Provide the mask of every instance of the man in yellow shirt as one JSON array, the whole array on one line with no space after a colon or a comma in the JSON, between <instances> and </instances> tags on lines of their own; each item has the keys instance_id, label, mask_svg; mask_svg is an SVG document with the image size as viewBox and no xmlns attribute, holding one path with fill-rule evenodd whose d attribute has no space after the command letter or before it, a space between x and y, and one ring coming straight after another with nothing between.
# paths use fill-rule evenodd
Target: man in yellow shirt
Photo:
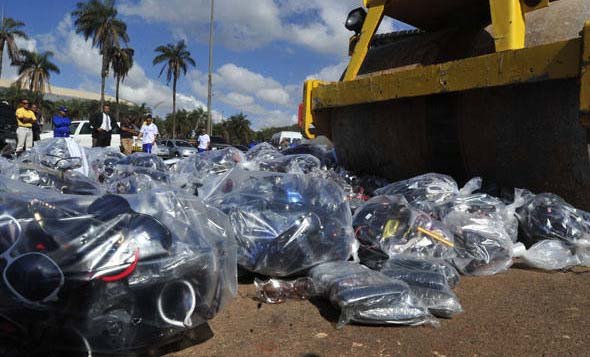
<instances>
[{"instance_id":1,"label":"man in yellow shirt","mask_svg":"<svg viewBox=\"0 0 590 357\"><path fill-rule=\"evenodd\" d=\"M17 131L17 145L16 152L19 153L26 150L32 147L33 141L33 133L32 128L33 124L36 120L36 117L34 113L30 108L30 102L26 99L22 99L20 103L19 107L16 111Z\"/></svg>"}]
</instances>

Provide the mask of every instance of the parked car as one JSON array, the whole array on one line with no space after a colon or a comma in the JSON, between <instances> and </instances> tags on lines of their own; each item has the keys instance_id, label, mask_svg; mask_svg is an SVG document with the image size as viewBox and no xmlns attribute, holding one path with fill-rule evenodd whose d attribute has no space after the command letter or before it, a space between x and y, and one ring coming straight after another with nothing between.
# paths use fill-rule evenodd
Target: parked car
<instances>
[{"instance_id":1,"label":"parked car","mask_svg":"<svg viewBox=\"0 0 590 357\"><path fill-rule=\"evenodd\" d=\"M85 120L80 121L72 121L70 128L70 135L74 140L76 142L82 146L87 147L92 147L92 135L89 121ZM118 129L114 127L110 147L116 148L120 148L120 135ZM53 131L49 131L47 132L41 133L41 139L53 138Z\"/></svg>"},{"instance_id":2,"label":"parked car","mask_svg":"<svg viewBox=\"0 0 590 357\"><path fill-rule=\"evenodd\" d=\"M162 140L158 145L158 152L161 146L165 146L168 150L167 157L186 157L194 155L198 153L198 150L186 140L175 140L169 139L171 140Z\"/></svg>"},{"instance_id":3,"label":"parked car","mask_svg":"<svg viewBox=\"0 0 590 357\"><path fill-rule=\"evenodd\" d=\"M210 147L211 150L215 150L224 149L231 146L232 145L228 144L224 138L220 136L211 136L210 139L211 140Z\"/></svg>"},{"instance_id":4,"label":"parked car","mask_svg":"<svg viewBox=\"0 0 590 357\"><path fill-rule=\"evenodd\" d=\"M7 102L0 102L0 149L4 147L6 144L10 144L14 148L16 147L17 139L16 133L17 125L16 127L15 109L10 106Z\"/></svg>"},{"instance_id":5,"label":"parked car","mask_svg":"<svg viewBox=\"0 0 590 357\"><path fill-rule=\"evenodd\" d=\"M165 158L169 158L171 157L170 153L170 149L166 144L167 140L159 140L155 143L157 144L153 153L157 155L158 156Z\"/></svg>"}]
</instances>

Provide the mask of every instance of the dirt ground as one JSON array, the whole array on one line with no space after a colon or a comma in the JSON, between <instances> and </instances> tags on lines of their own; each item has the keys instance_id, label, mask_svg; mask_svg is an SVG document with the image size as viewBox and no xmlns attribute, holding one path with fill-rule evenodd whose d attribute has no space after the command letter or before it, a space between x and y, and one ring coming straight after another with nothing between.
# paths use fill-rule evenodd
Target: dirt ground
<instances>
[{"instance_id":1,"label":"dirt ground","mask_svg":"<svg viewBox=\"0 0 590 357\"><path fill-rule=\"evenodd\" d=\"M514 268L506 273L489 277L464 277L455 290L465 311L452 319L442 320L439 328L427 327L378 327L347 325L342 329L334 329L339 312L323 301L292 301L276 305L260 304L254 300L255 290L253 284L240 284L238 298L210 323L214 336L205 342L171 354L171 356L341 356L357 355L380 356L490 356L589 355L590 339L590 269L551 273Z\"/></svg>"}]
</instances>

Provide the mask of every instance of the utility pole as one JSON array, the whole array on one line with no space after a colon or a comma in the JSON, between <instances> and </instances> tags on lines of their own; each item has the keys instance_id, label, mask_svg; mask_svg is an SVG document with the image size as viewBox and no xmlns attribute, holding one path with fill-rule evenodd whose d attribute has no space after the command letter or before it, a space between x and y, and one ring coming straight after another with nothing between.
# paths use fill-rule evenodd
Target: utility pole
<instances>
[{"instance_id":1,"label":"utility pole","mask_svg":"<svg viewBox=\"0 0 590 357\"><path fill-rule=\"evenodd\" d=\"M214 13L214 0L211 0L210 23L209 51L209 58L208 81L208 89L207 112L207 133L212 136L212 120L211 113L212 107L211 109L212 91L212 73L213 51L213 35Z\"/></svg>"}]
</instances>

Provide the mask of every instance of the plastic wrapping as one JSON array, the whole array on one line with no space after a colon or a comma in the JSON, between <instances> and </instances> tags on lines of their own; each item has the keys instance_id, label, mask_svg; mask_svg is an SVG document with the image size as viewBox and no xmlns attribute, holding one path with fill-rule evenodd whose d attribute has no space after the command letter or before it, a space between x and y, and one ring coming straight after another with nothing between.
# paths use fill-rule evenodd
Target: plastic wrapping
<instances>
[{"instance_id":1,"label":"plastic wrapping","mask_svg":"<svg viewBox=\"0 0 590 357\"><path fill-rule=\"evenodd\" d=\"M455 249L458 255L453 260L454 264L461 273L468 275L491 275L505 271L512 265L512 241L502 221L497 221L488 216L481 216L476 212L463 211L460 207L458 210L453 210L444 217L443 222L455 234Z\"/></svg>"},{"instance_id":2,"label":"plastic wrapping","mask_svg":"<svg viewBox=\"0 0 590 357\"><path fill-rule=\"evenodd\" d=\"M286 173L299 174L306 174L316 170L320 169L321 165L319 160L314 156L306 154L301 154L297 155L284 156L263 160L256 158L252 160L244 162L241 166L244 169L254 171L265 171Z\"/></svg>"},{"instance_id":3,"label":"plastic wrapping","mask_svg":"<svg viewBox=\"0 0 590 357\"><path fill-rule=\"evenodd\" d=\"M471 180L460 191L456 182L450 176L433 173L423 175L390 184L375 191L375 195L391 195L402 194L411 205L435 217L439 218L440 216L437 211L438 208L450 202L458 195L466 195L478 190L481 186L481 178L475 178Z\"/></svg>"},{"instance_id":4,"label":"plastic wrapping","mask_svg":"<svg viewBox=\"0 0 590 357\"><path fill-rule=\"evenodd\" d=\"M590 214L584 211L575 208L558 196L550 193L545 193L534 195L527 191L517 190L516 195L523 196L526 202L522 207L517 210L517 215L520 225L524 234L522 240L526 246L530 246L540 241L548 239L563 241L580 248L590 247Z\"/></svg>"},{"instance_id":5,"label":"plastic wrapping","mask_svg":"<svg viewBox=\"0 0 590 357\"><path fill-rule=\"evenodd\" d=\"M235 168L220 180L217 185L205 199L210 204L219 208L228 215L236 236L239 248L239 264L247 270L273 277L282 277L302 273L307 269L324 262L348 259L354 251L355 241L351 223L351 215L349 207L340 188L334 183L317 177L279 173L253 172Z\"/></svg>"},{"instance_id":6,"label":"plastic wrapping","mask_svg":"<svg viewBox=\"0 0 590 357\"><path fill-rule=\"evenodd\" d=\"M178 161L172 170L172 182L173 186L180 188L192 194L199 195L204 195L204 192L208 192L211 185L214 185L216 179L220 176L226 173L241 162L245 161L245 156L240 150L230 147L225 149L219 150L208 151Z\"/></svg>"},{"instance_id":7,"label":"plastic wrapping","mask_svg":"<svg viewBox=\"0 0 590 357\"><path fill-rule=\"evenodd\" d=\"M262 161L270 160L284 156L280 151L270 144L264 142L259 144L258 144L252 148L247 151L245 155L247 160L254 160L254 159Z\"/></svg>"},{"instance_id":8,"label":"plastic wrapping","mask_svg":"<svg viewBox=\"0 0 590 357\"><path fill-rule=\"evenodd\" d=\"M311 155L317 158L322 168L330 169L331 168L335 168L337 165L335 154L333 148L327 145L318 144L314 143L309 143L305 144L301 144L293 148L289 148L282 151L282 154L289 156L294 155L299 155L306 154Z\"/></svg>"},{"instance_id":9,"label":"plastic wrapping","mask_svg":"<svg viewBox=\"0 0 590 357\"><path fill-rule=\"evenodd\" d=\"M27 184L36 186L48 190L50 190L65 194L90 195L99 195L105 192L100 184L84 175L72 170L60 171L37 165L31 164L20 164L18 167L18 176L12 178Z\"/></svg>"},{"instance_id":10,"label":"plastic wrapping","mask_svg":"<svg viewBox=\"0 0 590 357\"><path fill-rule=\"evenodd\" d=\"M306 300L315 295L314 281L307 277L304 277L289 281L288 280L270 279L264 281L257 278L255 279L254 283L256 290L257 299L262 302L272 304L282 303L289 299Z\"/></svg>"},{"instance_id":11,"label":"plastic wrapping","mask_svg":"<svg viewBox=\"0 0 590 357\"><path fill-rule=\"evenodd\" d=\"M345 195L345 197L348 202L350 207L353 212L365 203L368 198L362 190L355 190L352 184L353 178L347 171L341 170L337 172L331 168L326 170L316 170L311 172L310 175L334 182L341 188Z\"/></svg>"},{"instance_id":12,"label":"plastic wrapping","mask_svg":"<svg viewBox=\"0 0 590 357\"><path fill-rule=\"evenodd\" d=\"M160 158L155 155L143 153L134 153L134 154L124 157L117 161L113 166L113 173L105 182L108 192L119 194L131 194L149 191L155 189L168 187L170 183L170 176L167 166Z\"/></svg>"},{"instance_id":13,"label":"plastic wrapping","mask_svg":"<svg viewBox=\"0 0 590 357\"><path fill-rule=\"evenodd\" d=\"M352 221L356 236L360 244L358 255L362 263L373 268L378 268L383 261L396 254L406 254L421 257L448 259L455 257L454 242L453 236L441 222L435 220L425 213L411 207L402 195L393 196L377 196L371 199L356 211Z\"/></svg>"},{"instance_id":14,"label":"plastic wrapping","mask_svg":"<svg viewBox=\"0 0 590 357\"><path fill-rule=\"evenodd\" d=\"M71 138L52 138L39 141L37 141L34 147L19 158L19 161L25 163L31 163L44 166L53 169L62 171L69 170L77 171L83 175L88 176L89 172L89 167L86 154L83 148Z\"/></svg>"},{"instance_id":15,"label":"plastic wrapping","mask_svg":"<svg viewBox=\"0 0 590 357\"><path fill-rule=\"evenodd\" d=\"M0 292L0 313L23 328L29 337L28 344L39 349L38 336L51 336L48 348L68 348L70 339L62 334L65 330L76 331L89 352L113 354L134 351L144 351L199 325L211 318L236 292L236 248L225 215L194 198L180 196L173 192L156 192L144 195L134 195L131 200L116 195L94 196L63 196L39 195L39 191L6 193L6 186L0 195L0 231L5 239L0 244L0 253L5 262ZM179 209L165 211L173 205ZM176 214L181 207L183 214Z\"/></svg>"},{"instance_id":16,"label":"plastic wrapping","mask_svg":"<svg viewBox=\"0 0 590 357\"><path fill-rule=\"evenodd\" d=\"M361 265L350 262L332 262L317 266L310 271L310 275L313 280L317 293L329 299L333 305L340 309L341 313L338 324L340 327L351 322L370 324L419 325L427 323L436 324L436 322L422 303L412 292L408 285L402 281L390 278L379 272L371 270Z\"/></svg>"},{"instance_id":17,"label":"plastic wrapping","mask_svg":"<svg viewBox=\"0 0 590 357\"><path fill-rule=\"evenodd\" d=\"M110 147L106 148L97 147L95 148L87 148L86 153L89 165L89 177L101 183L113 176L115 166L119 160L123 159L125 155L121 153L119 149L111 148Z\"/></svg>"},{"instance_id":18,"label":"plastic wrapping","mask_svg":"<svg viewBox=\"0 0 590 357\"><path fill-rule=\"evenodd\" d=\"M523 199L517 197L513 204L507 205L498 198L485 194L473 194L467 195L457 196L451 203L439 208L439 213L442 218L450 212L461 212L471 217L482 218L501 223L504 227L512 242L516 242L518 235L518 221L515 214L515 209L524 203Z\"/></svg>"},{"instance_id":19,"label":"plastic wrapping","mask_svg":"<svg viewBox=\"0 0 590 357\"><path fill-rule=\"evenodd\" d=\"M458 273L451 265L443 260L431 260L399 255L385 262L380 271L389 277L403 281L408 284L415 296L419 298L429 310L434 315L438 317L449 317L463 311L458 299L452 290L459 279Z\"/></svg>"},{"instance_id":20,"label":"plastic wrapping","mask_svg":"<svg viewBox=\"0 0 590 357\"><path fill-rule=\"evenodd\" d=\"M561 270L570 268L581 264L582 263L580 259L575 253L575 248L569 243L559 240L543 240L536 243L527 250L517 255L522 259L524 263L534 268L546 270Z\"/></svg>"}]
</instances>

